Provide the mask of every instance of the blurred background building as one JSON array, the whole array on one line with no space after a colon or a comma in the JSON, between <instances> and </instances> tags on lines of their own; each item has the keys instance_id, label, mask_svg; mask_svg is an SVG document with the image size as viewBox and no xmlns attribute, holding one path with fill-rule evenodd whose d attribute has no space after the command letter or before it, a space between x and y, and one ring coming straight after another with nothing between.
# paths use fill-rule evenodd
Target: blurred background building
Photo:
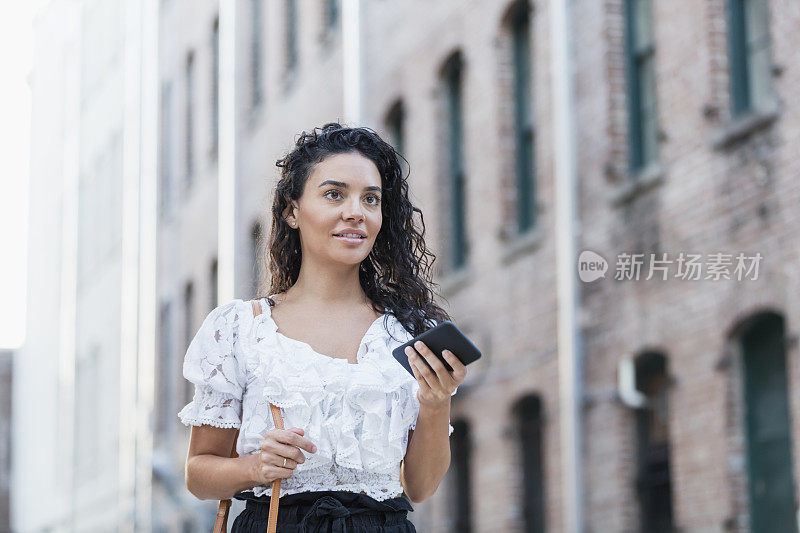
<instances>
[{"instance_id":1,"label":"blurred background building","mask_svg":"<svg viewBox=\"0 0 800 533\"><path fill-rule=\"evenodd\" d=\"M209 531L217 502L200 502L184 488L183 467L190 433L176 417L193 392L180 373L185 350L207 313L224 300L255 297L277 170L275 164L301 131L336 120L372 127L393 143L409 162L412 200L423 209L444 303L455 321L484 352L452 401L451 469L435 495L409 515L420 532L547 531L797 531L800 442L799 270L800 138L800 6L790 1L516 0L428 1L354 0L52 0L36 17L31 168L28 336L14 364L11 526L14 531ZM604 279L576 282L577 254L590 249L610 263ZM741 278L739 252L762 259ZM616 257L634 253L632 269L621 268Z\"/></svg>"}]
</instances>

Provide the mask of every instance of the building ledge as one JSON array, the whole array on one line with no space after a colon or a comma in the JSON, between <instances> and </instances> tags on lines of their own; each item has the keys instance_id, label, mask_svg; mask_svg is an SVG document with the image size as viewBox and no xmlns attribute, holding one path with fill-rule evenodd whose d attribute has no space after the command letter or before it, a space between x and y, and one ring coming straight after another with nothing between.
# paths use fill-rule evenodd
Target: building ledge
<instances>
[{"instance_id":1,"label":"building ledge","mask_svg":"<svg viewBox=\"0 0 800 533\"><path fill-rule=\"evenodd\" d=\"M711 139L712 147L716 150L721 150L729 147L737 142L746 138L758 131L765 128L775 122L780 117L780 110L776 101L774 101L760 109L756 109L749 112L740 117L732 119L715 131Z\"/></svg>"},{"instance_id":2,"label":"building ledge","mask_svg":"<svg viewBox=\"0 0 800 533\"><path fill-rule=\"evenodd\" d=\"M523 233L512 236L508 241L504 243L501 255L501 262L506 265L512 263L518 258L533 252L540 246L543 239L541 225L537 224L532 228L527 230Z\"/></svg>"},{"instance_id":3,"label":"building ledge","mask_svg":"<svg viewBox=\"0 0 800 533\"><path fill-rule=\"evenodd\" d=\"M442 290L443 295L450 296L459 290L470 282L473 276L473 272L471 266L463 266L457 270L450 272L442 277L439 284Z\"/></svg>"},{"instance_id":4,"label":"building ledge","mask_svg":"<svg viewBox=\"0 0 800 533\"><path fill-rule=\"evenodd\" d=\"M612 192L610 196L610 202L613 207L618 207L623 204L628 202L647 191L663 183L665 178L666 172L662 164L655 162L649 165L640 171L631 175L625 182L618 185Z\"/></svg>"}]
</instances>

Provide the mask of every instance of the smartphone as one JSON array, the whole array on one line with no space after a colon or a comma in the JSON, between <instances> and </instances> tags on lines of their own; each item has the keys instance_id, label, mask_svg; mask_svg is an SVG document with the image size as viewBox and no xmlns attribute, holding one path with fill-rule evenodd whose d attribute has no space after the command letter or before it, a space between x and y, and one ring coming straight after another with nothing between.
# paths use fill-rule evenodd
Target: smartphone
<instances>
[{"instance_id":1,"label":"smartphone","mask_svg":"<svg viewBox=\"0 0 800 533\"><path fill-rule=\"evenodd\" d=\"M405 351L406 346L411 346L418 341L422 341L439 359L448 371L453 370L441 353L446 349L453 353L465 366L481 358L481 352L451 321L444 321L410 340L392 351L393 356L413 377L413 373ZM431 368L423 356L422 360Z\"/></svg>"}]
</instances>

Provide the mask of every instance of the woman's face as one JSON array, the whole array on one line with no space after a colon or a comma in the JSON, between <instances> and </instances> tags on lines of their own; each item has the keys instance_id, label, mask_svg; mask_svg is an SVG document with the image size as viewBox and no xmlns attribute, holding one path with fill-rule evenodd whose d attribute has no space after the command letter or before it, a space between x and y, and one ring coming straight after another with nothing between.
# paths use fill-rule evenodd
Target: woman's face
<instances>
[{"instance_id":1,"label":"woman's face","mask_svg":"<svg viewBox=\"0 0 800 533\"><path fill-rule=\"evenodd\" d=\"M356 266L369 255L382 224L382 194L380 173L373 162L358 152L331 155L314 167L305 185L302 196L286 218L289 223L295 222L294 230L299 230L303 258L311 257ZM355 240L337 237L336 234L354 230L361 231L366 238Z\"/></svg>"}]
</instances>

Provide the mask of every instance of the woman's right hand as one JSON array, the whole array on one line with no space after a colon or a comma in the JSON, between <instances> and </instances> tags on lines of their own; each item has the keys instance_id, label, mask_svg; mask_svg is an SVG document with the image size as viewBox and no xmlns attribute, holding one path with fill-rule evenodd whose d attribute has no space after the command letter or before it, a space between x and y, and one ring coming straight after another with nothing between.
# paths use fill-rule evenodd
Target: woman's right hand
<instances>
[{"instance_id":1,"label":"woman's right hand","mask_svg":"<svg viewBox=\"0 0 800 533\"><path fill-rule=\"evenodd\" d=\"M257 485L269 485L275 480L289 478L298 464L306 460L301 448L311 453L316 453L317 449L315 445L303 437L305 431L299 428L281 429L268 430L261 444L261 452L256 454L255 475Z\"/></svg>"}]
</instances>

